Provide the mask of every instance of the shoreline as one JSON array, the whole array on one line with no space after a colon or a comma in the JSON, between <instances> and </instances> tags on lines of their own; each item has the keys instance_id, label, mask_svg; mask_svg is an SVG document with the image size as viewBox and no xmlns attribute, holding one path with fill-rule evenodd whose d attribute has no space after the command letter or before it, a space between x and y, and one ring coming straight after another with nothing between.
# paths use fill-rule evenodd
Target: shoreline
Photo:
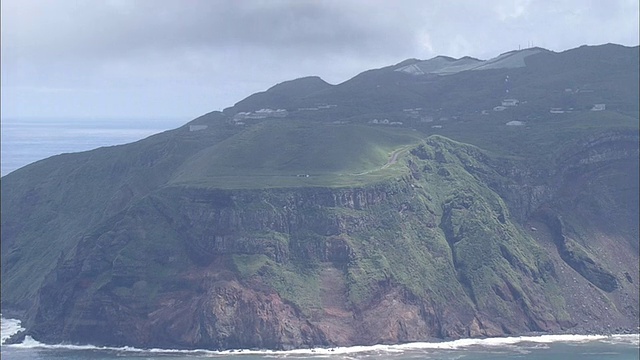
<instances>
[{"instance_id":1,"label":"shoreline","mask_svg":"<svg viewBox=\"0 0 640 360\"><path fill-rule=\"evenodd\" d=\"M136 353L147 352L157 353L206 354L216 354L220 355L243 354L263 355L276 354L307 354L312 355L357 353L375 351L389 351L389 352L410 350L429 349L452 350L470 347L496 347L514 345L522 343L581 343L618 338L620 340L628 338L637 346L640 342L640 328L634 330L622 328L620 333L591 331L577 332L571 332L567 331L551 333L532 332L516 335L497 337L446 339L430 339L405 343L389 344L356 345L336 347L317 347L286 349L259 349L255 348L241 349L203 349L137 348L125 345L119 346L102 346L87 344L50 344L42 343L34 339L29 335L27 330L21 327L19 319L5 318L3 313L2 320L16 322L16 328L14 333L8 336L1 346L10 346L15 348L32 349L98 350Z\"/></svg>"}]
</instances>

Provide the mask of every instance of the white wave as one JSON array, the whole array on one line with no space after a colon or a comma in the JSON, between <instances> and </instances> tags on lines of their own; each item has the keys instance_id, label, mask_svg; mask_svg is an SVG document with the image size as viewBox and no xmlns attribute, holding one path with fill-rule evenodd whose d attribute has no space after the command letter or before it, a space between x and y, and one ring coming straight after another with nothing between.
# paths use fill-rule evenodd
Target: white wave
<instances>
[{"instance_id":1,"label":"white wave","mask_svg":"<svg viewBox=\"0 0 640 360\"><path fill-rule=\"evenodd\" d=\"M80 350L99 350L121 352L178 354L191 355L252 355L275 356L299 355L323 357L329 355L343 355L359 353L401 353L414 350L455 350L473 347L483 347L488 348L504 347L508 348L518 345L530 343L536 346L544 346L551 343L583 343L597 341L615 344L622 344L639 345L639 334L625 335L547 335L487 338L481 339L463 339L439 342L420 342L392 345L353 346L347 347L301 349L289 350L256 350L244 349L217 351L201 349L189 350L153 348L145 349L126 346L122 347L114 347L87 345L61 344L43 344L27 336L21 344L3 345L19 348L34 348ZM22 328L19 320L2 318L2 341L14 334Z\"/></svg>"},{"instance_id":2,"label":"white wave","mask_svg":"<svg viewBox=\"0 0 640 360\"><path fill-rule=\"evenodd\" d=\"M25 330L25 329L21 327L21 321L16 319L7 319L3 318L0 313L1 332L0 337L0 344L2 344L9 338L13 335L20 331Z\"/></svg>"},{"instance_id":3,"label":"white wave","mask_svg":"<svg viewBox=\"0 0 640 360\"><path fill-rule=\"evenodd\" d=\"M500 347L525 343L540 343L545 344L558 342L569 343L581 343L606 339L608 337L604 335L540 335L538 336L499 337L494 338L474 339L462 339L444 342L423 342L411 343L389 346L401 348L406 350L429 349L458 349L476 346L481 347Z\"/></svg>"},{"instance_id":4,"label":"white wave","mask_svg":"<svg viewBox=\"0 0 640 360\"><path fill-rule=\"evenodd\" d=\"M637 346L640 346L640 334L625 334L623 335L613 335L604 340L603 341L603 342L616 345L619 344L625 344Z\"/></svg>"}]
</instances>

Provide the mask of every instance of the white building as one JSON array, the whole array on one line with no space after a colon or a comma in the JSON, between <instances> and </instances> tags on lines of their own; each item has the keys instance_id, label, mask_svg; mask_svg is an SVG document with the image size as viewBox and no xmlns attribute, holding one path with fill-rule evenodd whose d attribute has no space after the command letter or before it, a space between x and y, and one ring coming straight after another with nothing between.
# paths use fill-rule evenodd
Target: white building
<instances>
[{"instance_id":1,"label":"white building","mask_svg":"<svg viewBox=\"0 0 640 360\"><path fill-rule=\"evenodd\" d=\"M513 106L517 106L519 104L519 100L515 99L505 99L503 100L502 101L502 106L507 107Z\"/></svg>"},{"instance_id":2,"label":"white building","mask_svg":"<svg viewBox=\"0 0 640 360\"><path fill-rule=\"evenodd\" d=\"M204 130L207 129L208 126L206 125L190 125L189 127L189 131L191 132Z\"/></svg>"}]
</instances>

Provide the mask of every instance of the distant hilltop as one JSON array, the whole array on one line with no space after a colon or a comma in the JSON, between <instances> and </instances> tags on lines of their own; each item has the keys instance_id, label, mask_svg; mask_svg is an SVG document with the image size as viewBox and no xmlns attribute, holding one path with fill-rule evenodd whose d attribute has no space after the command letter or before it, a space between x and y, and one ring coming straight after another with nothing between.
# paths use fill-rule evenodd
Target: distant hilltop
<instances>
[{"instance_id":1,"label":"distant hilltop","mask_svg":"<svg viewBox=\"0 0 640 360\"><path fill-rule=\"evenodd\" d=\"M422 61L418 60L411 64L402 66L395 70L415 75L435 74L438 75L448 75L468 70L481 70L496 69L525 67L526 65L524 60L529 56L543 52L549 52L549 50L538 48L529 48L527 49L507 52L488 60L481 60L467 56L457 59L445 56L438 56L431 59Z\"/></svg>"}]
</instances>

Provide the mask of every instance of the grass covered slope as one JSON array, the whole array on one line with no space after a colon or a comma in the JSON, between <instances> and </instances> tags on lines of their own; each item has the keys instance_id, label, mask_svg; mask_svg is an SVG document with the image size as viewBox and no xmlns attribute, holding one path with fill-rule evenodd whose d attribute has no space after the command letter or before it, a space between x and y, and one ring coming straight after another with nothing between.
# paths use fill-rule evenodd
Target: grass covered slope
<instances>
[{"instance_id":1,"label":"grass covered slope","mask_svg":"<svg viewBox=\"0 0 640 360\"><path fill-rule=\"evenodd\" d=\"M406 129L376 128L358 125L340 125L292 120L274 120L263 122L248 128L235 135L196 154L181 166L171 180L172 184L221 188L249 188L307 186L341 186L367 182L385 175L383 171L393 159L393 152L420 141L419 135Z\"/></svg>"},{"instance_id":2,"label":"grass covered slope","mask_svg":"<svg viewBox=\"0 0 640 360\"><path fill-rule=\"evenodd\" d=\"M220 125L220 117L214 113L196 120L205 122L216 129L206 133L190 133L187 126L172 131L168 131L131 144L101 148L85 152L59 155L28 165L1 178L2 220L2 306L25 310L30 307L43 280L59 260L63 260L82 238L87 229L115 215L152 191L165 184L175 169L191 155L204 147L210 146L233 134Z\"/></svg>"}]
</instances>

